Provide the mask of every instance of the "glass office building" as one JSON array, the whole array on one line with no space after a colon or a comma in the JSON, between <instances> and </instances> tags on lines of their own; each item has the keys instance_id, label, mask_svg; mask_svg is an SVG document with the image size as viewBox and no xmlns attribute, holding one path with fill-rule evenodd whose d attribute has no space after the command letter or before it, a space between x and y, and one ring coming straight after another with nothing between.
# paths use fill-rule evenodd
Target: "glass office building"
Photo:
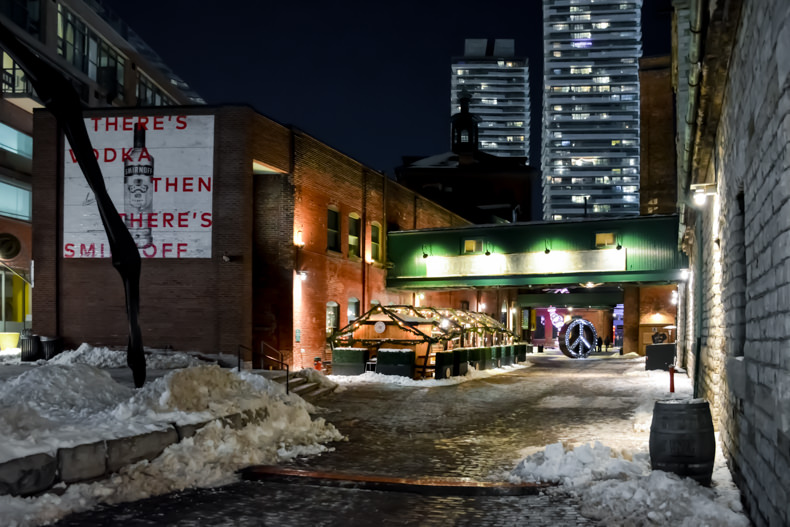
<instances>
[{"instance_id":1,"label":"glass office building","mask_svg":"<svg viewBox=\"0 0 790 527\"><path fill-rule=\"evenodd\" d=\"M544 39L544 73L543 130L541 158L544 220L559 220L583 217L609 217L639 214L640 164L640 104L638 67L641 54L641 0L543 0Z\"/></svg>"},{"instance_id":2,"label":"glass office building","mask_svg":"<svg viewBox=\"0 0 790 527\"><path fill-rule=\"evenodd\" d=\"M514 41L510 39L466 39L464 56L453 59L451 82L451 116L460 112L459 96L465 91L472 95L469 111L481 119L479 125L479 150L491 154L508 157L529 157L529 103L528 64L526 59L515 57Z\"/></svg>"}]
</instances>

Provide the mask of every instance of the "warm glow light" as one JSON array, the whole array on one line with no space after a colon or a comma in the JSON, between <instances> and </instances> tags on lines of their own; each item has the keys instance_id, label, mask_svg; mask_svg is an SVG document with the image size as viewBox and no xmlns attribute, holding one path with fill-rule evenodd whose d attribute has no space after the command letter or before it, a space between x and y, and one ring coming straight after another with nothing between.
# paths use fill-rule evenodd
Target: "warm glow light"
<instances>
[{"instance_id":1,"label":"warm glow light","mask_svg":"<svg viewBox=\"0 0 790 527\"><path fill-rule=\"evenodd\" d=\"M705 204L706 200L706 195L704 191L700 189L700 190L695 191L693 195L693 200L696 205L701 206Z\"/></svg>"},{"instance_id":2,"label":"warm glow light","mask_svg":"<svg viewBox=\"0 0 790 527\"><path fill-rule=\"evenodd\" d=\"M295 234L294 239L294 244L298 247L304 247L305 243L303 237L302 231L298 230Z\"/></svg>"},{"instance_id":3,"label":"warm glow light","mask_svg":"<svg viewBox=\"0 0 790 527\"><path fill-rule=\"evenodd\" d=\"M685 281L686 280L689 278L690 274L690 273L688 269L683 269L681 272L681 279Z\"/></svg>"},{"instance_id":4,"label":"warm glow light","mask_svg":"<svg viewBox=\"0 0 790 527\"><path fill-rule=\"evenodd\" d=\"M486 304L484 303L480 303L478 307L480 308L478 309L484 310L486 308Z\"/></svg>"}]
</instances>

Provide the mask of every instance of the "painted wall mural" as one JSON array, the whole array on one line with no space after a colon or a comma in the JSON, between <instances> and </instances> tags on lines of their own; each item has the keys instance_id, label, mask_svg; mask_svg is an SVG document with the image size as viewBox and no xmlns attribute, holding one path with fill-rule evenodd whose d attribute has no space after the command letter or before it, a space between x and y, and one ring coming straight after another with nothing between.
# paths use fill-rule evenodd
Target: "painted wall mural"
<instances>
[{"instance_id":1,"label":"painted wall mural","mask_svg":"<svg viewBox=\"0 0 790 527\"><path fill-rule=\"evenodd\" d=\"M155 116L130 116L85 118L85 123L110 196L134 239L142 258L211 258L214 133L214 116L159 115ZM93 194L83 176L70 145L66 139L64 157L63 254L64 258L110 258L109 246Z\"/></svg>"}]
</instances>

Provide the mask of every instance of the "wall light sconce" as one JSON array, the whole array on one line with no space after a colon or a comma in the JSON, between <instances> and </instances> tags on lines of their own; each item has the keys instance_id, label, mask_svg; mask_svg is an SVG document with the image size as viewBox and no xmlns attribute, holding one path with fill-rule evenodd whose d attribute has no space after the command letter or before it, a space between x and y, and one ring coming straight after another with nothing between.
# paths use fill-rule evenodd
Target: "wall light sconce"
<instances>
[{"instance_id":1,"label":"wall light sconce","mask_svg":"<svg viewBox=\"0 0 790 527\"><path fill-rule=\"evenodd\" d=\"M226 252L224 252L221 257L221 259L222 261L227 263L232 261L232 257Z\"/></svg>"},{"instance_id":2,"label":"wall light sconce","mask_svg":"<svg viewBox=\"0 0 790 527\"><path fill-rule=\"evenodd\" d=\"M490 256L492 251L491 250L491 245L487 243L486 250L484 253L486 256Z\"/></svg>"},{"instance_id":3,"label":"wall light sconce","mask_svg":"<svg viewBox=\"0 0 790 527\"><path fill-rule=\"evenodd\" d=\"M702 207L706 202L707 196L716 194L716 183L701 183L697 184L691 184L690 189L692 193L692 199L694 204L698 207Z\"/></svg>"},{"instance_id":4,"label":"wall light sconce","mask_svg":"<svg viewBox=\"0 0 790 527\"><path fill-rule=\"evenodd\" d=\"M616 240L616 250L620 251L623 247L622 243L622 239L618 237Z\"/></svg>"},{"instance_id":5,"label":"wall light sconce","mask_svg":"<svg viewBox=\"0 0 790 527\"><path fill-rule=\"evenodd\" d=\"M422 245L422 258L426 259L429 255L428 250L428 246L426 245Z\"/></svg>"},{"instance_id":6,"label":"wall light sconce","mask_svg":"<svg viewBox=\"0 0 790 527\"><path fill-rule=\"evenodd\" d=\"M306 280L308 275L307 271L301 270L302 271L297 271L297 274L299 278L303 281L305 281Z\"/></svg>"},{"instance_id":7,"label":"wall light sconce","mask_svg":"<svg viewBox=\"0 0 790 527\"><path fill-rule=\"evenodd\" d=\"M486 308L486 304L484 303L480 303L478 306L478 307L480 310L484 310Z\"/></svg>"},{"instance_id":8,"label":"wall light sconce","mask_svg":"<svg viewBox=\"0 0 790 527\"><path fill-rule=\"evenodd\" d=\"M294 245L299 248L303 248L305 245L302 232L301 230L298 230L295 235L294 238Z\"/></svg>"}]
</instances>

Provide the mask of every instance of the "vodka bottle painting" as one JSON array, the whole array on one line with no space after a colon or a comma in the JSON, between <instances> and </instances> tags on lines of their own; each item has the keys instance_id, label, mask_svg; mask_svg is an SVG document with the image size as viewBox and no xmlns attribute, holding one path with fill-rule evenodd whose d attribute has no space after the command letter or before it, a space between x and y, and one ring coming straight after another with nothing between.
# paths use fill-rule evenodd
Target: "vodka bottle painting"
<instances>
[{"instance_id":1,"label":"vodka bottle painting","mask_svg":"<svg viewBox=\"0 0 790 527\"><path fill-rule=\"evenodd\" d=\"M128 156L124 161L124 217L125 223L138 248L144 248L152 244L152 230L141 218L148 218L153 211L153 202L154 188L153 184L154 166L154 160L146 148L145 141L145 126L137 122L134 127L133 138L133 147ZM139 222L134 220L140 218Z\"/></svg>"},{"instance_id":2,"label":"vodka bottle painting","mask_svg":"<svg viewBox=\"0 0 790 527\"><path fill-rule=\"evenodd\" d=\"M85 119L86 127L109 194L119 215L134 239L141 257L147 259L170 258L210 258L212 254L214 163L214 115L148 115L130 111L124 115L93 115ZM111 253L98 208L67 138L64 142L63 171L63 258L111 258Z\"/></svg>"}]
</instances>

